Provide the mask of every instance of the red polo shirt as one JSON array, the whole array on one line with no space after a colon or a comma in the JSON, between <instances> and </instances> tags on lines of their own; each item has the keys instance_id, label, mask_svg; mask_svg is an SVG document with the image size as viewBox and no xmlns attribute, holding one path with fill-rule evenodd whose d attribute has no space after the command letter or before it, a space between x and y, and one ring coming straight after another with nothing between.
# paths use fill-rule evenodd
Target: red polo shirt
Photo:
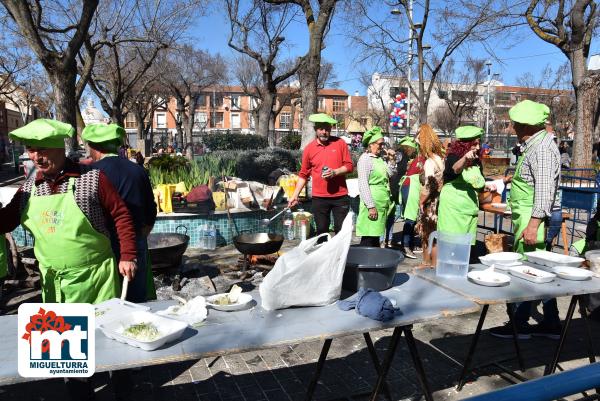
<instances>
[{"instance_id":1,"label":"red polo shirt","mask_svg":"<svg viewBox=\"0 0 600 401\"><path fill-rule=\"evenodd\" d=\"M298 175L305 179L312 178L312 196L321 197L338 197L348 194L345 177L345 175L336 176L328 180L323 179L321 176L322 169L325 165L331 169L337 169L345 165L349 173L353 171L353 165L349 150L345 141L337 137L331 137L326 145L322 144L316 139L309 143L303 151L301 169Z\"/></svg>"}]
</instances>

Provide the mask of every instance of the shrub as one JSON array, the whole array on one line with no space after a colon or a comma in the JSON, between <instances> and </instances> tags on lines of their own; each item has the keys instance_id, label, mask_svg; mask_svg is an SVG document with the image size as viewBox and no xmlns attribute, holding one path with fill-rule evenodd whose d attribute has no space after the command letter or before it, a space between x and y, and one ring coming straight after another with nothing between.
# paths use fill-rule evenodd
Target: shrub
<instances>
[{"instance_id":1,"label":"shrub","mask_svg":"<svg viewBox=\"0 0 600 401\"><path fill-rule=\"evenodd\" d=\"M163 155L151 158L148 162L148 168L152 167L157 168L164 171L173 171L177 170L181 168L186 169L190 169L190 161L186 158L182 156L172 156L164 154Z\"/></svg>"},{"instance_id":2,"label":"shrub","mask_svg":"<svg viewBox=\"0 0 600 401\"><path fill-rule=\"evenodd\" d=\"M211 151L226 150L237 150L260 149L266 148L268 144L267 138L256 135L234 134L207 134L209 135L204 135L202 139L204 143Z\"/></svg>"},{"instance_id":3,"label":"shrub","mask_svg":"<svg viewBox=\"0 0 600 401\"><path fill-rule=\"evenodd\" d=\"M292 150L296 150L300 149L301 143L302 138L300 134L296 133L290 133L286 135L281 139L280 146L283 148Z\"/></svg>"},{"instance_id":4,"label":"shrub","mask_svg":"<svg viewBox=\"0 0 600 401\"><path fill-rule=\"evenodd\" d=\"M262 182L266 182L269 174L277 168L287 169L291 171L296 171L301 154L299 151L294 151L278 148L271 148L258 151L254 150L245 151L238 154L236 166L236 175L245 180L254 180Z\"/></svg>"}]
</instances>

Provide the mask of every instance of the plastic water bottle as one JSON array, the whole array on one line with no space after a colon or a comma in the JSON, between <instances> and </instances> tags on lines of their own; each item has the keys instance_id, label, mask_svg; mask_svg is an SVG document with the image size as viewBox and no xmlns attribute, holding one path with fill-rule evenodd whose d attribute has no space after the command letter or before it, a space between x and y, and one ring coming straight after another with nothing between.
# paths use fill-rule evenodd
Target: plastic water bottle
<instances>
[{"instance_id":1,"label":"plastic water bottle","mask_svg":"<svg viewBox=\"0 0 600 401\"><path fill-rule=\"evenodd\" d=\"M293 240L294 238L294 220L293 215L290 209L287 209L285 213L284 212L283 223L283 230L284 238L287 240Z\"/></svg>"},{"instance_id":2,"label":"plastic water bottle","mask_svg":"<svg viewBox=\"0 0 600 401\"><path fill-rule=\"evenodd\" d=\"M207 225L206 234L206 249L212 250L216 249L216 230L215 225L211 223Z\"/></svg>"},{"instance_id":3,"label":"plastic water bottle","mask_svg":"<svg viewBox=\"0 0 600 401\"><path fill-rule=\"evenodd\" d=\"M206 225L201 225L198 227L199 247L202 249L206 249Z\"/></svg>"}]
</instances>

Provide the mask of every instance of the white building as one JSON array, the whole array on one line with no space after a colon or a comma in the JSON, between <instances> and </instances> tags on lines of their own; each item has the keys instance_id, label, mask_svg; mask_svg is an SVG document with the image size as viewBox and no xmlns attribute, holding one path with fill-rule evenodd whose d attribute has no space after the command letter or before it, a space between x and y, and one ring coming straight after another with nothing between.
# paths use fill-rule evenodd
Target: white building
<instances>
[{"instance_id":1,"label":"white building","mask_svg":"<svg viewBox=\"0 0 600 401\"><path fill-rule=\"evenodd\" d=\"M92 124L107 123L111 120L106 116L104 115L102 111L95 107L94 100L90 97L87 101L87 105L81 112L83 120L86 126Z\"/></svg>"}]
</instances>

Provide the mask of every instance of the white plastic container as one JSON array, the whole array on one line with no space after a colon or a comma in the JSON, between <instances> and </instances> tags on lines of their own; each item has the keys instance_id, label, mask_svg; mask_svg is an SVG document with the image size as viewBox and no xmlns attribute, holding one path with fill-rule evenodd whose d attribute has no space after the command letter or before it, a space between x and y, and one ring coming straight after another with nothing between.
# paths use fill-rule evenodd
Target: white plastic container
<instances>
[{"instance_id":1,"label":"white plastic container","mask_svg":"<svg viewBox=\"0 0 600 401\"><path fill-rule=\"evenodd\" d=\"M95 305L94 304L96 327L98 327L102 324L105 324L133 311L148 311L150 307L126 301L122 301L118 298L113 298Z\"/></svg>"},{"instance_id":2,"label":"white plastic container","mask_svg":"<svg viewBox=\"0 0 600 401\"><path fill-rule=\"evenodd\" d=\"M188 324L184 322L160 316L156 314L146 311L135 311L121 317L99 326L100 330L109 338L148 351L154 350L169 342L176 340L180 337L188 326ZM123 334L126 329L132 325L141 323L152 323L159 330L159 336L151 341L145 341L132 338Z\"/></svg>"},{"instance_id":3,"label":"white plastic container","mask_svg":"<svg viewBox=\"0 0 600 401\"><path fill-rule=\"evenodd\" d=\"M513 275L538 284L550 282L554 280L556 276L554 273L547 272L543 270L534 268L529 266L521 265L523 266L519 266L511 267L509 271L511 275Z\"/></svg>"},{"instance_id":4,"label":"white plastic container","mask_svg":"<svg viewBox=\"0 0 600 401\"><path fill-rule=\"evenodd\" d=\"M550 267L553 267L558 265L574 267L579 267L585 259L583 258L560 254L543 250L538 250L540 251L526 252L525 251L525 255L528 261L534 263Z\"/></svg>"}]
</instances>

